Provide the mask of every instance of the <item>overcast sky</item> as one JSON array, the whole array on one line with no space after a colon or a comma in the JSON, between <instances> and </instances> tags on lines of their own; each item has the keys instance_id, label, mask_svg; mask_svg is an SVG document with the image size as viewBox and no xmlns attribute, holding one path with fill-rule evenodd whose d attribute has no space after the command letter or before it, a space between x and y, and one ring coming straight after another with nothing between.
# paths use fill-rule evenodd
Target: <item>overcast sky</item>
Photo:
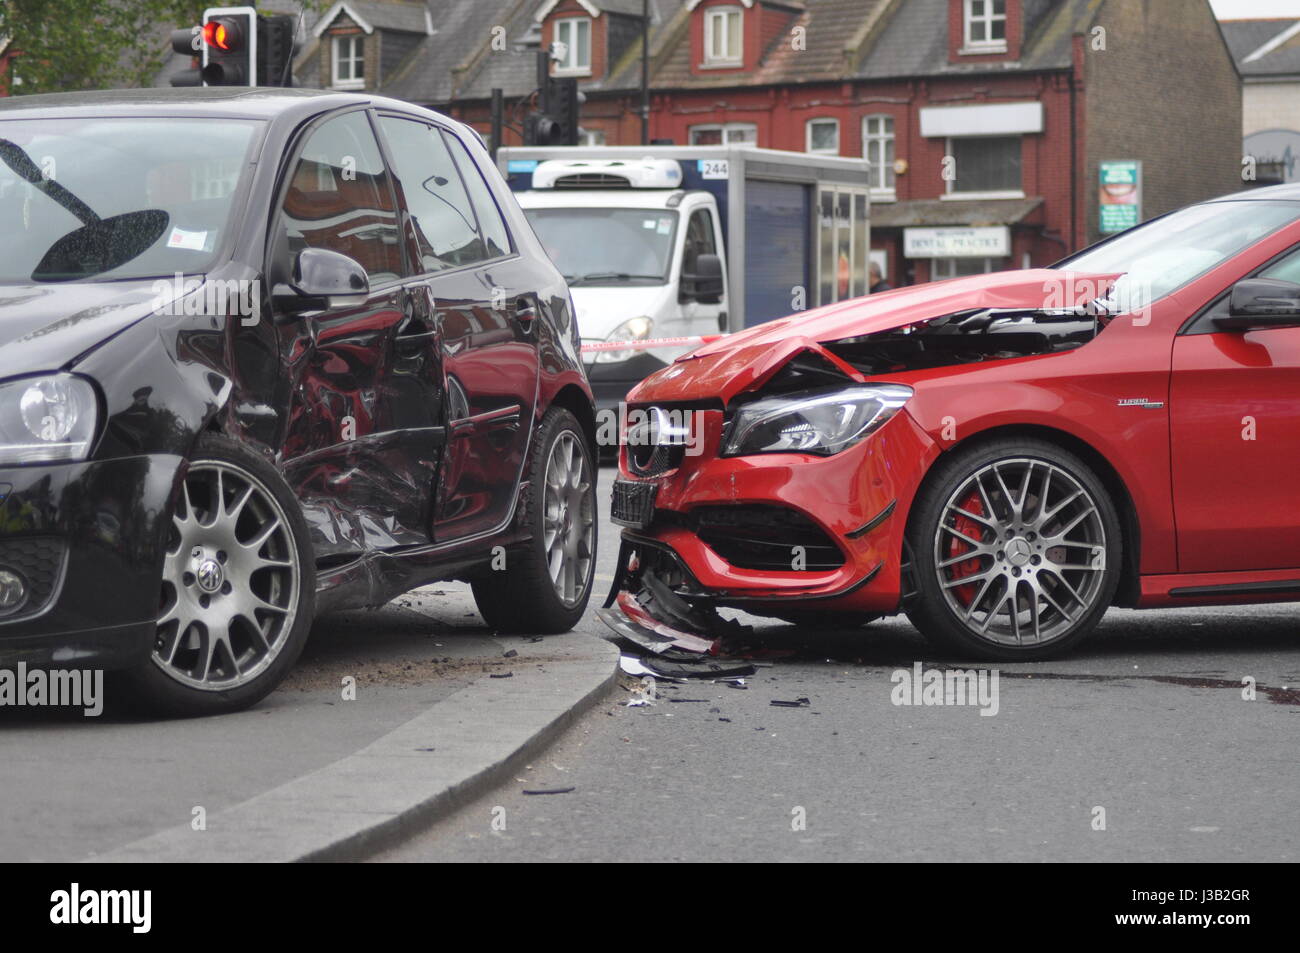
<instances>
[{"instance_id":1,"label":"overcast sky","mask_svg":"<svg viewBox=\"0 0 1300 953\"><path fill-rule=\"evenodd\" d=\"M1300 0L1210 0L1211 5L1219 19L1237 19L1283 17L1300 17Z\"/></svg>"}]
</instances>

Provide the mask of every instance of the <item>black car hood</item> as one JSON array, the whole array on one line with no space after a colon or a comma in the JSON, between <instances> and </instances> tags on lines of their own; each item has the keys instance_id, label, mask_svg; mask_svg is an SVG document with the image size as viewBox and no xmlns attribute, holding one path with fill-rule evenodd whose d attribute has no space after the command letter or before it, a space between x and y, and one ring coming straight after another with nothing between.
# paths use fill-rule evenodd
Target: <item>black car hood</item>
<instances>
[{"instance_id":1,"label":"black car hood","mask_svg":"<svg viewBox=\"0 0 1300 953\"><path fill-rule=\"evenodd\" d=\"M54 284L0 285L0 378L58 369L155 311L161 305L175 297L170 280L148 279L128 282L115 281Z\"/></svg>"}]
</instances>

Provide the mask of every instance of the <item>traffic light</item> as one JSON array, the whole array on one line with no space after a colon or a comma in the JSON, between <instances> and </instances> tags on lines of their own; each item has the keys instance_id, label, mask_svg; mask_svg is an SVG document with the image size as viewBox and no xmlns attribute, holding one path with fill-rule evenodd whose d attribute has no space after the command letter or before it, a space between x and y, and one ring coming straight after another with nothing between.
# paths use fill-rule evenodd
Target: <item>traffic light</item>
<instances>
[{"instance_id":1,"label":"traffic light","mask_svg":"<svg viewBox=\"0 0 1300 953\"><path fill-rule=\"evenodd\" d=\"M549 114L558 127L556 133L559 145L578 145L580 105L584 98L578 89L577 79L551 79L552 87L547 96Z\"/></svg>"},{"instance_id":2,"label":"traffic light","mask_svg":"<svg viewBox=\"0 0 1300 953\"><path fill-rule=\"evenodd\" d=\"M202 80L206 86L258 86L257 63L257 44L258 36L256 11L251 7L218 7L205 10L202 30L203 52Z\"/></svg>"},{"instance_id":3,"label":"traffic light","mask_svg":"<svg viewBox=\"0 0 1300 953\"><path fill-rule=\"evenodd\" d=\"M258 34L257 38L258 64L257 75L262 86L292 86L292 62L295 51L295 40L297 17L285 14L260 17L257 22Z\"/></svg>"},{"instance_id":4,"label":"traffic light","mask_svg":"<svg viewBox=\"0 0 1300 953\"><path fill-rule=\"evenodd\" d=\"M204 12L202 25L174 31L171 36L173 51L201 58L201 68L183 71L172 78L172 86L271 86L292 85L291 64L295 49L296 18L291 15L259 16L253 7L210 7Z\"/></svg>"},{"instance_id":5,"label":"traffic light","mask_svg":"<svg viewBox=\"0 0 1300 953\"><path fill-rule=\"evenodd\" d=\"M525 128L525 144L539 146L578 145L580 106L584 98L579 91L576 79L555 78L547 77L539 98L538 109L527 118Z\"/></svg>"}]
</instances>

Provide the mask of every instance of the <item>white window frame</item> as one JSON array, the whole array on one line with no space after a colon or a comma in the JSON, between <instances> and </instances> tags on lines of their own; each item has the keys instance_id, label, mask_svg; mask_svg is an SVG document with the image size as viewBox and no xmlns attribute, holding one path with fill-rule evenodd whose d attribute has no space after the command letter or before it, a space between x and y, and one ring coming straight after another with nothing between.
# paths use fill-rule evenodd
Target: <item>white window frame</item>
<instances>
[{"instance_id":1,"label":"white window frame","mask_svg":"<svg viewBox=\"0 0 1300 953\"><path fill-rule=\"evenodd\" d=\"M944 263L946 272L950 262L952 263L954 272L957 259L951 257L930 259L930 280L946 280L959 277L955 274L946 274L941 277L936 273L940 262ZM983 271L978 273L988 274L1005 267L1000 264L1004 259L983 257L985 258L973 258L969 260L982 261L983 265Z\"/></svg>"},{"instance_id":2,"label":"white window frame","mask_svg":"<svg viewBox=\"0 0 1300 953\"><path fill-rule=\"evenodd\" d=\"M744 8L740 6L718 6L705 9L704 17L704 33L703 66L707 68L734 67L743 65L744 53ZM727 29L728 19L733 16L738 20L738 48L734 50L729 49L729 34ZM722 55L717 56L713 55L714 39L720 24L722 30L723 50Z\"/></svg>"},{"instance_id":3,"label":"white window frame","mask_svg":"<svg viewBox=\"0 0 1300 953\"><path fill-rule=\"evenodd\" d=\"M807 120L805 124L805 152L811 154L840 156L840 121L836 118L823 116ZM814 150L812 145L813 139L813 126L823 124L833 125L835 132L835 149L820 149Z\"/></svg>"},{"instance_id":4,"label":"white window frame","mask_svg":"<svg viewBox=\"0 0 1300 953\"><path fill-rule=\"evenodd\" d=\"M559 76L590 76L592 71L593 22L591 17L574 16L557 19L554 23L553 42L565 44L565 59L556 61L553 74ZM575 58L580 47L573 41L574 35L583 24L586 30L586 62L578 62Z\"/></svg>"},{"instance_id":5,"label":"white window frame","mask_svg":"<svg viewBox=\"0 0 1300 953\"><path fill-rule=\"evenodd\" d=\"M758 124L745 122L711 123L689 126L688 131L688 139L693 139L694 133L698 131L721 131L722 145L732 145L731 134L741 130L753 131L753 135L751 139L737 140L741 144L751 144L757 146L758 142Z\"/></svg>"},{"instance_id":6,"label":"white window frame","mask_svg":"<svg viewBox=\"0 0 1300 953\"><path fill-rule=\"evenodd\" d=\"M885 155L884 143L893 142L895 154L897 158L896 118L891 114L887 113L868 114L862 118L862 156L870 161L871 152L869 145L874 142L882 143L881 155ZM882 161L878 166L874 165L870 167L871 185L871 196L873 201L893 201L896 197L896 177L894 185L884 185L893 169L891 162L888 166ZM887 120L889 124L889 132L871 133L868 128L872 120ZM879 169L879 179L877 179L877 169Z\"/></svg>"},{"instance_id":7,"label":"white window frame","mask_svg":"<svg viewBox=\"0 0 1300 953\"><path fill-rule=\"evenodd\" d=\"M1004 52L1008 49L1006 36L1008 23L1005 4L1001 15L993 12L993 0L981 0L985 13L980 16L975 16L973 4L977 0L963 0L963 52L974 52L983 53ZM999 39L972 40L972 25L976 22L982 22L985 26L985 36L992 37L994 23L1002 23L1004 37Z\"/></svg>"},{"instance_id":8,"label":"white window frame","mask_svg":"<svg viewBox=\"0 0 1300 953\"><path fill-rule=\"evenodd\" d=\"M994 136L984 137L972 136L959 138L966 139L995 138L1017 138L1021 142L1021 188L1017 190L959 191L954 190L956 182L952 180L945 180L946 191L940 198L944 200L977 200L1022 199L1027 196L1023 190L1024 182L1024 163L1023 158L1024 136ZM954 156L953 146L954 138L946 138L945 143L945 156ZM959 166L956 174L960 180L961 171Z\"/></svg>"},{"instance_id":9,"label":"white window frame","mask_svg":"<svg viewBox=\"0 0 1300 953\"><path fill-rule=\"evenodd\" d=\"M332 36L331 51L331 87L335 89L364 89L365 85L365 42L365 35L361 33ZM339 66L343 61L349 64L348 77L342 76ZM353 54L345 57L341 55L341 49L346 42L351 49ZM361 70L361 76L357 77L352 74L359 63Z\"/></svg>"}]
</instances>

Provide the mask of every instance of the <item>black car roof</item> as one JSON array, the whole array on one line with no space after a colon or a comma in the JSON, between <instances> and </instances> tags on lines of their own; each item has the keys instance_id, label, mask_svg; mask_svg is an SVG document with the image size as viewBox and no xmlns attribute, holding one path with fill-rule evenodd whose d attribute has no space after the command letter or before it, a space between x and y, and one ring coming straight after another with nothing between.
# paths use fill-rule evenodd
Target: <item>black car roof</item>
<instances>
[{"instance_id":1,"label":"black car roof","mask_svg":"<svg viewBox=\"0 0 1300 953\"><path fill-rule=\"evenodd\" d=\"M298 118L353 104L368 104L398 108L417 113L431 112L413 104L370 95L310 89L284 88L217 87L213 88L154 88L46 94L0 98L0 118L50 118L117 114L271 119L283 116Z\"/></svg>"}]
</instances>

